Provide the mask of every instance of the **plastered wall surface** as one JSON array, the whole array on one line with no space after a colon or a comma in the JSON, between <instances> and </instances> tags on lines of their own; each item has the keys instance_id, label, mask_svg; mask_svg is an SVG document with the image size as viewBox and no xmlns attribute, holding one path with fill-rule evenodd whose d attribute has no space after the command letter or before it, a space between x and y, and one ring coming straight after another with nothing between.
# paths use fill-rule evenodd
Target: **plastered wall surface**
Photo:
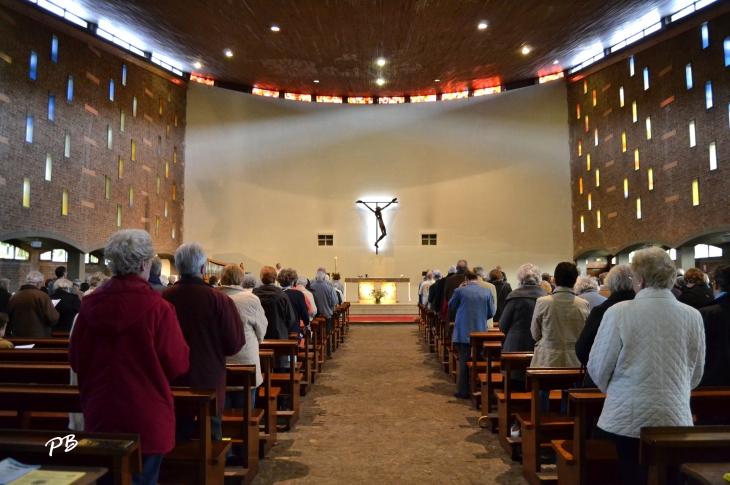
<instances>
[{"instance_id":1,"label":"plastered wall surface","mask_svg":"<svg viewBox=\"0 0 730 485\"><path fill-rule=\"evenodd\" d=\"M191 83L188 93L185 182L184 241L199 241L213 260L243 264L257 276L262 266L279 263L311 278L319 265L333 271L335 259L342 278L363 275L388 277L404 275L417 283L424 268L445 270L461 258L489 269L499 264L513 283L518 266L528 261L551 273L558 262L572 259L572 244L566 85L559 82L484 97L432 103L393 105L329 105L265 98ZM380 255L374 255L375 217L355 201L390 200L395 196L400 202L383 213L389 235L381 242ZM318 247L317 234L333 234L334 246ZM437 246L422 246L421 234L437 234Z\"/></svg>"}]
</instances>

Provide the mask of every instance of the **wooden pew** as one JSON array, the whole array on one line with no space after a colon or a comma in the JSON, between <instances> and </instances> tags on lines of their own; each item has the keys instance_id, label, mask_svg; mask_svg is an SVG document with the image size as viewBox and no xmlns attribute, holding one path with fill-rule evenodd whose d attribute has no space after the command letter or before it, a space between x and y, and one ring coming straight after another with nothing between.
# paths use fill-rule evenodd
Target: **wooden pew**
<instances>
[{"instance_id":1,"label":"wooden pew","mask_svg":"<svg viewBox=\"0 0 730 485\"><path fill-rule=\"evenodd\" d=\"M530 413L518 413L517 418L521 424L523 476L532 485L538 485L551 480L557 480L557 474L553 472L542 472L541 459L542 452L551 449L551 440L568 439L572 436L573 428L573 422L568 416L555 412L542 413L539 408L539 391L547 391L569 389L580 377L580 368L529 368L527 372L526 384L531 393Z\"/></svg>"},{"instance_id":2,"label":"wooden pew","mask_svg":"<svg viewBox=\"0 0 730 485\"><path fill-rule=\"evenodd\" d=\"M437 348L437 324L436 315L434 311L429 308L426 312L426 342L430 353L436 352Z\"/></svg>"},{"instance_id":3,"label":"wooden pew","mask_svg":"<svg viewBox=\"0 0 730 485\"><path fill-rule=\"evenodd\" d=\"M640 462L644 465L649 467L649 485L663 485L667 484L668 468L671 465L677 466L687 462L701 463L724 462L730 461L730 426L693 426L691 427L646 427L641 429Z\"/></svg>"},{"instance_id":4,"label":"wooden pew","mask_svg":"<svg viewBox=\"0 0 730 485\"><path fill-rule=\"evenodd\" d=\"M68 349L2 349L0 352L0 362L45 362L68 363Z\"/></svg>"},{"instance_id":5,"label":"wooden pew","mask_svg":"<svg viewBox=\"0 0 730 485\"><path fill-rule=\"evenodd\" d=\"M300 390L301 396L306 396L313 384L313 377L315 369L315 360L311 343L312 337L310 330L305 328L303 331L302 342L303 340L303 348L298 348L298 361L302 363L302 369L303 377L300 386Z\"/></svg>"},{"instance_id":6,"label":"wooden pew","mask_svg":"<svg viewBox=\"0 0 730 485\"><path fill-rule=\"evenodd\" d=\"M263 382L258 391L256 407L263 410L264 416L259 428L259 458L263 458L275 444L277 437L277 402L280 391L279 387L272 387L271 377L273 372L274 356L274 351L259 349L260 364L263 376Z\"/></svg>"},{"instance_id":7,"label":"wooden pew","mask_svg":"<svg viewBox=\"0 0 730 485\"><path fill-rule=\"evenodd\" d=\"M142 472L141 450L138 434L120 434L92 433L69 431L65 434L60 434L56 431L18 430L4 429L0 434L0 459L10 456L21 462L43 465L80 466L97 466L109 469L108 480L105 478L98 483L111 483L115 485L132 485L132 475ZM72 433L78 445L66 453L64 448L58 448L51 457L49 453L49 447L45 445L49 440Z\"/></svg>"},{"instance_id":8,"label":"wooden pew","mask_svg":"<svg viewBox=\"0 0 730 485\"><path fill-rule=\"evenodd\" d=\"M727 483L723 478L726 473L730 470L730 463L686 463L681 466L681 472L688 485L727 485Z\"/></svg>"},{"instance_id":9,"label":"wooden pew","mask_svg":"<svg viewBox=\"0 0 730 485\"><path fill-rule=\"evenodd\" d=\"M323 348L321 342L321 326L324 325L324 319L320 317L311 320L310 325L311 336L310 337L310 352L312 356L313 365L312 370L312 383L314 384L318 375L321 371L324 361Z\"/></svg>"},{"instance_id":10,"label":"wooden pew","mask_svg":"<svg viewBox=\"0 0 730 485\"><path fill-rule=\"evenodd\" d=\"M243 447L243 467L225 466L225 476L226 482L235 482L244 485L250 484L258 471L259 455L259 428L264 413L263 409L252 409L251 396L251 390L256 380L256 367L251 365L244 365L226 364L226 387L243 387L243 409L225 409L222 418L222 426L223 436L230 439L231 445Z\"/></svg>"},{"instance_id":11,"label":"wooden pew","mask_svg":"<svg viewBox=\"0 0 730 485\"><path fill-rule=\"evenodd\" d=\"M500 364L501 370L504 374L502 390L495 390L495 396L497 400L499 441L505 451L513 461L518 460L522 442L522 437L512 438L510 432L516 413L529 412L532 394L528 392L516 392L512 390L512 384L510 378L512 371L525 371L530 365L534 352L502 352L500 356ZM494 421L490 419L490 427L494 431Z\"/></svg>"},{"instance_id":12,"label":"wooden pew","mask_svg":"<svg viewBox=\"0 0 730 485\"><path fill-rule=\"evenodd\" d=\"M600 416L606 396L597 389L576 389L570 391L568 413L573 419L573 440L552 440L552 446L556 453L557 461L558 485L622 484L618 464L618 457L614 442L610 440L592 440L587 435L588 424L593 422Z\"/></svg>"},{"instance_id":13,"label":"wooden pew","mask_svg":"<svg viewBox=\"0 0 730 485\"><path fill-rule=\"evenodd\" d=\"M570 485L602 483L621 484L621 478L618 472L618 458L613 441L591 440L586 435L586 425L600 416L606 396L597 389L576 389L569 392L569 415L574 416L573 440L554 440L552 444L557 456L558 485ZM690 402L693 414L703 416L730 418L730 388L700 388L692 391ZM699 452L698 461L730 459L730 448L718 456L707 455L705 450ZM685 450L681 452L674 451L675 455L669 463L676 464L687 459L691 451ZM659 446L665 448L681 448L683 443L673 443ZM669 433L661 436L660 442L673 440ZM675 430L680 428L660 428L662 429ZM659 483L664 483L663 478L659 478Z\"/></svg>"},{"instance_id":14,"label":"wooden pew","mask_svg":"<svg viewBox=\"0 0 730 485\"><path fill-rule=\"evenodd\" d=\"M501 389L503 380L500 370L500 360L502 346L501 342L490 342L488 341L483 343L483 353L485 361L485 373L478 375L481 395L480 400L481 416L490 420L490 429L495 433L497 429L498 417L496 407L496 399L495 390Z\"/></svg>"},{"instance_id":15,"label":"wooden pew","mask_svg":"<svg viewBox=\"0 0 730 485\"><path fill-rule=\"evenodd\" d=\"M165 456L160 475L160 482L187 483L193 484L202 483L217 485L223 483L225 467L225 456L231 444L227 442L212 442L210 438L210 415L217 413L216 394L214 390L210 390L173 387L172 392L176 413L183 415L195 415L198 419L198 434L202 439L179 442L171 452ZM8 384L0 384L0 411L13 412L17 415L13 429L31 429L36 426L37 417L54 418L65 426L54 428L60 430L67 430L69 412L81 413L81 406L78 387L66 385Z\"/></svg>"},{"instance_id":16,"label":"wooden pew","mask_svg":"<svg viewBox=\"0 0 730 485\"><path fill-rule=\"evenodd\" d=\"M501 348L501 343L504 338L504 334L498 331L490 331L484 332L474 332L470 334L471 358L467 365L469 372L469 395L473 406L478 409L480 408L481 398L481 391L478 385L479 381L478 374L486 371L486 362L479 359L479 355L483 350L485 342L498 342Z\"/></svg>"},{"instance_id":17,"label":"wooden pew","mask_svg":"<svg viewBox=\"0 0 730 485\"><path fill-rule=\"evenodd\" d=\"M14 346L34 344L33 349L64 349L68 350L69 342L69 338L40 338L36 339L32 338L10 338L5 339L11 342ZM21 351L26 349L17 349Z\"/></svg>"},{"instance_id":18,"label":"wooden pew","mask_svg":"<svg viewBox=\"0 0 730 485\"><path fill-rule=\"evenodd\" d=\"M290 340L265 340L259 345L260 349L268 350L272 350L276 357L289 357L290 366L288 373L272 373L272 383L276 386L282 389L280 397L289 397L288 409L281 410L277 410L277 415L279 419L285 426L285 430L289 431L298 420L299 416L300 390L300 385L303 375L298 371L297 367L294 363L298 350L297 342Z\"/></svg>"}]
</instances>

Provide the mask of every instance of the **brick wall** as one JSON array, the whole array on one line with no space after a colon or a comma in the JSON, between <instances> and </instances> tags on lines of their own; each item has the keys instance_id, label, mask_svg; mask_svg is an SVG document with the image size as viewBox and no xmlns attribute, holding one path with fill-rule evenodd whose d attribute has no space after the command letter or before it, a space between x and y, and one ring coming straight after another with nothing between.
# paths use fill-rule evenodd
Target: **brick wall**
<instances>
[{"instance_id":1,"label":"brick wall","mask_svg":"<svg viewBox=\"0 0 730 485\"><path fill-rule=\"evenodd\" d=\"M180 243L183 217L186 86L181 80L175 83L84 41L0 6L0 174L0 240L9 239L10 234L43 232L68 238L80 249L88 251L102 247L117 228L117 204L122 206L122 228L140 228L151 232L157 251L172 253ZM23 178L30 179L30 208L22 207ZM33 143L26 143L26 117L29 113L34 116ZM33 81L29 76L31 51L38 55L37 79ZM46 154L51 154L53 166L51 182L44 181ZM55 95L55 121L48 120L49 93ZM58 62L51 61L51 45L54 34L58 39ZM71 137L70 158L64 157L64 142L67 131ZM73 101L66 100L69 75L74 79ZM68 190L68 215L62 215L62 192ZM105 176L111 177L110 200L105 199ZM107 148L107 127L112 133L112 149ZM136 161L131 160L132 139L136 142ZM110 80L114 80L114 100L109 100ZM119 157L124 161L123 178L119 178ZM125 113L125 130L121 131L121 110ZM134 187L134 204L130 207L130 187ZM126 87L122 82L122 70L126 64ZM137 114L133 115L133 98L137 99ZM156 216L160 217L159 236L156 232ZM176 184L176 200L172 200L173 184ZM157 194L157 176L160 180L160 190Z\"/></svg>"},{"instance_id":2,"label":"brick wall","mask_svg":"<svg viewBox=\"0 0 730 485\"><path fill-rule=\"evenodd\" d=\"M730 127L728 118L730 98L730 67L726 67L722 41L730 36L730 13L708 21L709 46L703 49L701 27L696 27L633 55L635 75L630 76L630 59L623 60L568 85L573 216L574 256L585 256L596 250L616 254L642 243L659 243L674 248L705 233L720 233L730 230L730 212L728 208L730 189ZM716 142L718 168L710 171L709 148L711 142ZM714 107L706 109L705 84L712 81ZM699 179L700 204L693 206L692 179ZM689 124L694 119L696 128L696 147L690 147ZM693 87L687 90L685 66L692 63ZM649 89L644 89L643 68L649 69ZM651 139L647 140L646 117L651 119ZM637 102L637 121L633 122L632 103ZM653 190L649 190L649 168L653 169ZM637 200L641 197L641 219L637 219ZM635 151L639 149L639 169L635 171ZM622 132L626 133L626 152L622 148ZM628 199L624 195L624 178L628 181ZM624 106L620 107L620 90L624 89ZM596 170L600 170L600 187L596 182ZM598 210L601 216L601 229L597 227ZM591 168L587 170L587 158L590 154ZM598 130L598 146L595 145L595 130ZM592 209L587 208L590 193ZM581 215L585 226L581 232ZM584 190L580 194L581 177ZM580 104L580 119L576 111Z\"/></svg>"}]
</instances>

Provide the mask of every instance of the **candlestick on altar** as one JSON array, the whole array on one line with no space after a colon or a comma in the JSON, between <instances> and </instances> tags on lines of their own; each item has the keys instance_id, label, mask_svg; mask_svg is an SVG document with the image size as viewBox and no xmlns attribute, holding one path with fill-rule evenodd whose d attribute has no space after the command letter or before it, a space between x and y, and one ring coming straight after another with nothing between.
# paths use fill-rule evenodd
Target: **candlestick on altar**
<instances>
[{"instance_id":1,"label":"candlestick on altar","mask_svg":"<svg viewBox=\"0 0 730 485\"><path fill-rule=\"evenodd\" d=\"M335 257L335 271L334 271L336 274L337 270L337 257Z\"/></svg>"}]
</instances>

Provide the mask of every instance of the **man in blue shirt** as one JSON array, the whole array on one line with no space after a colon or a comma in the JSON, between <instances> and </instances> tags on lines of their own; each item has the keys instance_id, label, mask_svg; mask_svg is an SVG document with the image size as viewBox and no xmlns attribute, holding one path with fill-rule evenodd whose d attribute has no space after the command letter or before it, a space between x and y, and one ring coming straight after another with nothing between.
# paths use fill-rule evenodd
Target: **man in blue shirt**
<instances>
[{"instance_id":1,"label":"man in blue shirt","mask_svg":"<svg viewBox=\"0 0 730 485\"><path fill-rule=\"evenodd\" d=\"M467 270L465 274L465 281L454 293L448 303L449 311L456 314L452 341L458 350L459 364L459 375L457 391L453 396L463 399L469 399L468 390L468 384L469 380L467 364L471 357L470 336L472 332L487 332L487 320L493 317L495 313L495 306L492 294L489 289L479 286L477 282L477 273L472 270Z\"/></svg>"}]
</instances>

